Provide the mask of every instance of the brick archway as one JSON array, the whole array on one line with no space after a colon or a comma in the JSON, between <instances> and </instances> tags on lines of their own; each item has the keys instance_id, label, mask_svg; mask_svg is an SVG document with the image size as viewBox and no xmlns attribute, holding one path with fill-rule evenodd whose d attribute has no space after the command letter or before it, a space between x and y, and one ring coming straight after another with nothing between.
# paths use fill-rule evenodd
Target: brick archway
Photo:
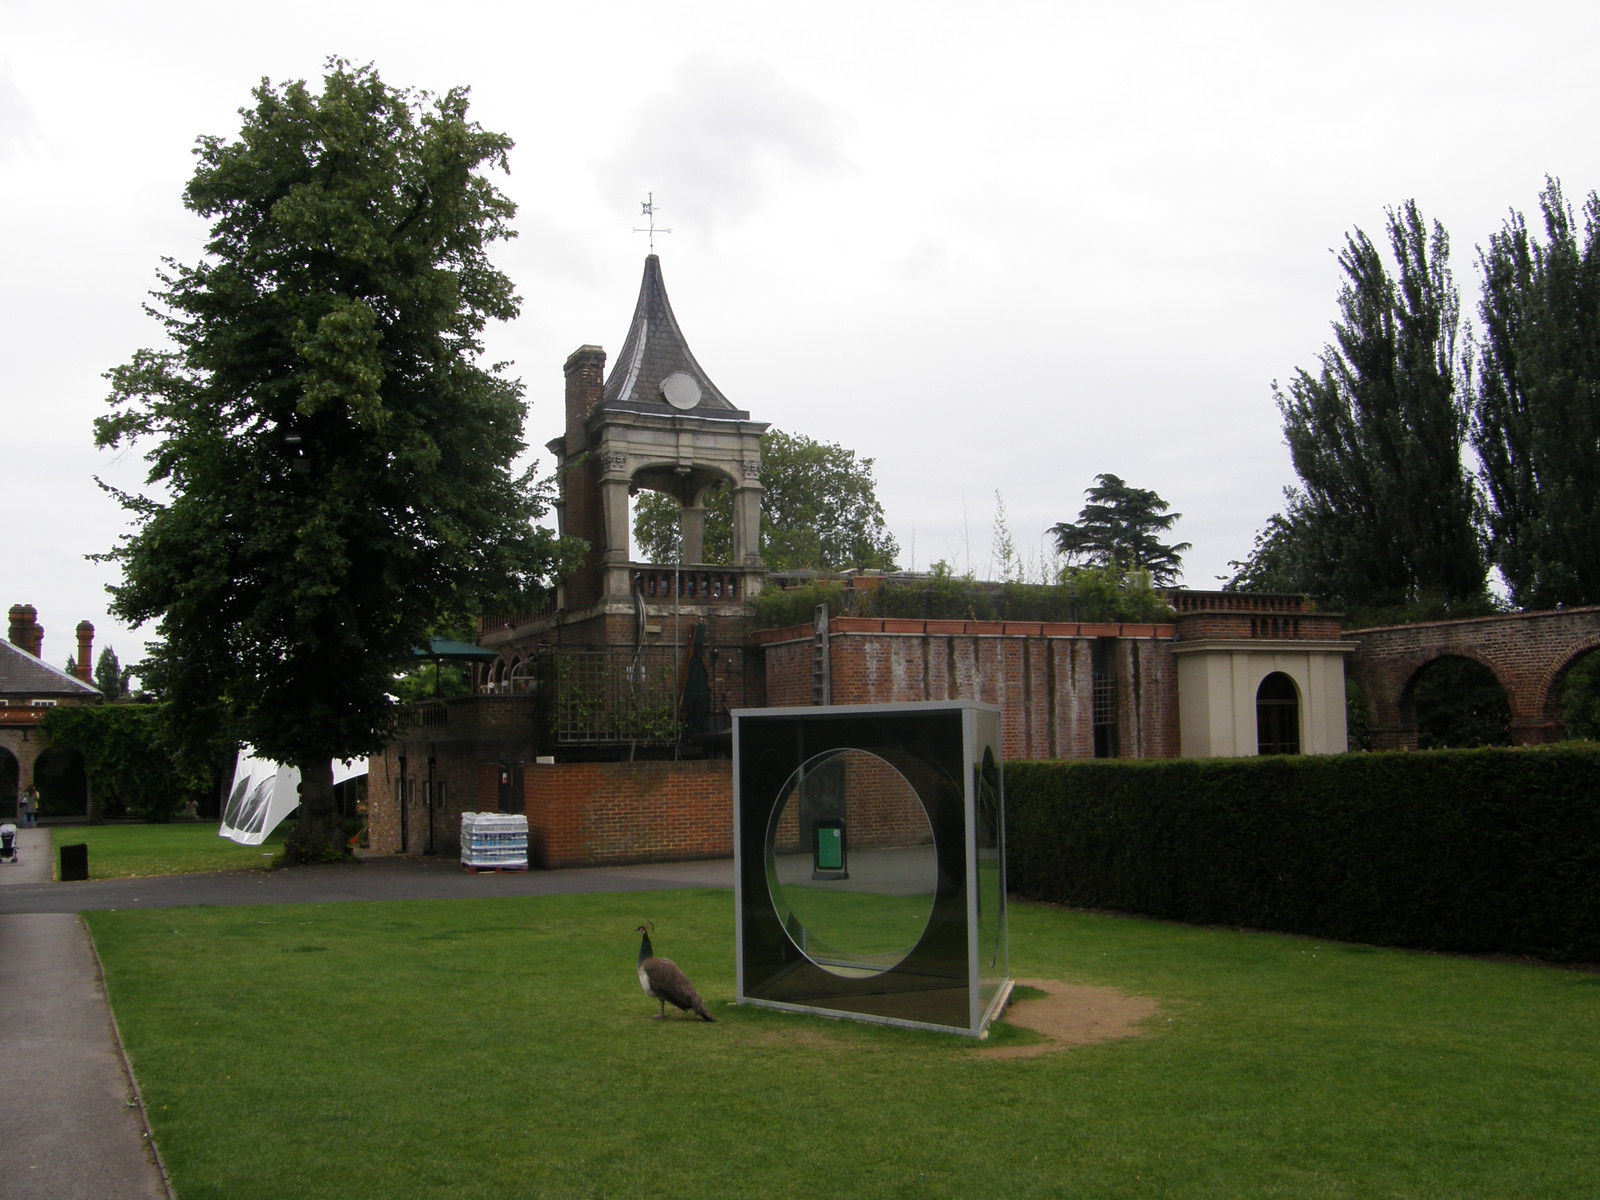
<instances>
[{"instance_id":1,"label":"brick archway","mask_svg":"<svg viewBox=\"0 0 1600 1200\"><path fill-rule=\"evenodd\" d=\"M0 822L15 821L18 817L17 803L21 789L21 764L17 756L3 744L0 744Z\"/></svg>"},{"instance_id":2,"label":"brick archway","mask_svg":"<svg viewBox=\"0 0 1600 1200\"><path fill-rule=\"evenodd\" d=\"M1416 749L1417 724L1409 703L1409 689L1422 669L1444 657L1458 657L1476 661L1492 672L1507 695L1513 744L1526 745L1559 740L1563 733L1559 718L1561 680L1574 661L1600 646L1600 606L1350 631L1342 635L1357 646L1347 663L1347 675L1360 687L1369 705L1373 749Z\"/></svg>"}]
</instances>

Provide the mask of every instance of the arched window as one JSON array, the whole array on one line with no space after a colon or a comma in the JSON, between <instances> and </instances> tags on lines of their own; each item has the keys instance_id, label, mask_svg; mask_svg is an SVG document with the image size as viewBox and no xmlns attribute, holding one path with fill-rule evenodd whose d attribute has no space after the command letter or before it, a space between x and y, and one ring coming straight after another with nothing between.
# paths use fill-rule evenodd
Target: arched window
<instances>
[{"instance_id":1,"label":"arched window","mask_svg":"<svg viewBox=\"0 0 1600 1200\"><path fill-rule=\"evenodd\" d=\"M1273 672L1264 678L1258 689L1256 700L1258 743L1258 755L1300 754L1300 704L1298 691L1291 677L1283 672Z\"/></svg>"}]
</instances>

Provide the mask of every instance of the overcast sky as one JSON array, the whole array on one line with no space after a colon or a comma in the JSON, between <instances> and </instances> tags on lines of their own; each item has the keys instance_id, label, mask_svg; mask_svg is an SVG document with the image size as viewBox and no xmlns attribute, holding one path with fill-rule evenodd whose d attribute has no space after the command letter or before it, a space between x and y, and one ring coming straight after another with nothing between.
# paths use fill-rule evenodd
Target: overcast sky
<instances>
[{"instance_id":1,"label":"overcast sky","mask_svg":"<svg viewBox=\"0 0 1600 1200\"><path fill-rule=\"evenodd\" d=\"M1182 517L1188 586L1207 589L1241 557L1293 478L1270 385L1315 362L1336 312L1336 249L1356 225L1381 240L1385 209L1412 198L1450 231L1466 311L1474 307L1475 253L1513 207L1532 214L1546 173L1560 177L1574 202L1600 185L1595 133L1600 6L1589 3L1235 3L817 2L542 3L280 0L273 4L0 0L0 226L7 233L0 299L0 493L6 497L0 603L37 605L51 662L73 653L71 628L87 617L127 663L153 632L127 630L105 612L112 568L85 560L120 536L125 518L93 478L138 487L142 459L94 450L90 423L105 408L104 372L160 337L141 307L163 256L194 262L206 231L181 205L197 135L234 136L259 80L320 79L328 56L375 63L388 83L436 91L470 85L475 120L516 140L505 191L519 204L519 236L497 255L524 297L522 318L492 333L493 357L513 360L531 406L525 440L536 450L561 431L562 362L581 343L621 348L647 251L639 202L654 192L664 279L698 362L733 403L779 428L847 446L876 461L877 488L906 566L990 573L997 492L1023 558L1042 562L1050 524L1075 518L1096 473L1111 472L1162 495Z\"/></svg>"}]
</instances>

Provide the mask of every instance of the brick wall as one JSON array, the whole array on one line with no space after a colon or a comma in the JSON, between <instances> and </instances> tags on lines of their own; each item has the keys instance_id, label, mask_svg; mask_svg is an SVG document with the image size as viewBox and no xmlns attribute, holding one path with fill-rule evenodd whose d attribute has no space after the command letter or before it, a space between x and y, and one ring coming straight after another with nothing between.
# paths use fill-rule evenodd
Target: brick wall
<instances>
[{"instance_id":1,"label":"brick wall","mask_svg":"<svg viewBox=\"0 0 1600 1200\"><path fill-rule=\"evenodd\" d=\"M509 786L522 762L534 752L535 703L532 696L460 696L411 710L415 721L380 754L369 759L368 842L374 853L459 855L461 814L467 811L500 811L503 794L509 804L514 802Z\"/></svg>"},{"instance_id":2,"label":"brick wall","mask_svg":"<svg viewBox=\"0 0 1600 1200\"><path fill-rule=\"evenodd\" d=\"M813 649L810 630L787 630L785 640L768 642L763 653L766 704L775 708L813 704ZM773 631L763 631L762 636L771 636Z\"/></svg>"},{"instance_id":3,"label":"brick wall","mask_svg":"<svg viewBox=\"0 0 1600 1200\"><path fill-rule=\"evenodd\" d=\"M842 795L848 797L848 806L827 815L845 816L849 849L895 849L932 844L933 834L926 812L912 785L890 764L868 752L854 751L838 757L842 773ZM802 810L808 809L803 786L790 793L780 813L774 837L776 852L785 855L810 850L810 831L801 824ZM818 811L812 808L807 816L807 825Z\"/></svg>"},{"instance_id":4,"label":"brick wall","mask_svg":"<svg viewBox=\"0 0 1600 1200\"><path fill-rule=\"evenodd\" d=\"M1412 688L1421 670L1442 657L1463 657L1480 663L1492 671L1505 693L1511 717L1511 736L1515 744L1533 744L1561 738L1560 689L1567 670L1580 656L1600 646L1600 606L1351 631L1344 636L1358 645L1346 664L1347 675L1359 686L1369 705L1371 739L1375 749L1414 749L1418 741Z\"/></svg>"},{"instance_id":5,"label":"brick wall","mask_svg":"<svg viewBox=\"0 0 1600 1200\"><path fill-rule=\"evenodd\" d=\"M732 856L732 763L724 761L534 764L523 769L523 797L529 821L529 860L544 868Z\"/></svg>"},{"instance_id":6,"label":"brick wall","mask_svg":"<svg viewBox=\"0 0 1600 1200\"><path fill-rule=\"evenodd\" d=\"M1124 757L1175 757L1179 751L1176 672L1171 651L1173 628L1167 625L1099 625L842 618L831 623L829 638L831 701L836 704L896 703L973 698L1001 708L1004 756L1009 760L1093 757L1093 654L1096 643L1112 638L1117 691L1118 754ZM811 704L814 649L809 627L766 632L767 703L774 706Z\"/></svg>"}]
</instances>

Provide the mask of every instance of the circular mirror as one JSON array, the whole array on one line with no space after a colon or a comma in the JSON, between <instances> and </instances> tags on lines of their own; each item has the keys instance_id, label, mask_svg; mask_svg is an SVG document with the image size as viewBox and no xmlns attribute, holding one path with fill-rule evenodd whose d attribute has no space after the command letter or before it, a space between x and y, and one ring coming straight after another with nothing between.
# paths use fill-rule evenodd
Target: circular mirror
<instances>
[{"instance_id":1,"label":"circular mirror","mask_svg":"<svg viewBox=\"0 0 1600 1200\"><path fill-rule=\"evenodd\" d=\"M918 944L932 914L938 886L938 865L932 825L923 803L908 780L888 761L863 749L841 749L817 755L798 767L781 789L766 839L766 876L773 903L790 938L809 960L831 973L846 977L870 976L892 969Z\"/></svg>"}]
</instances>

